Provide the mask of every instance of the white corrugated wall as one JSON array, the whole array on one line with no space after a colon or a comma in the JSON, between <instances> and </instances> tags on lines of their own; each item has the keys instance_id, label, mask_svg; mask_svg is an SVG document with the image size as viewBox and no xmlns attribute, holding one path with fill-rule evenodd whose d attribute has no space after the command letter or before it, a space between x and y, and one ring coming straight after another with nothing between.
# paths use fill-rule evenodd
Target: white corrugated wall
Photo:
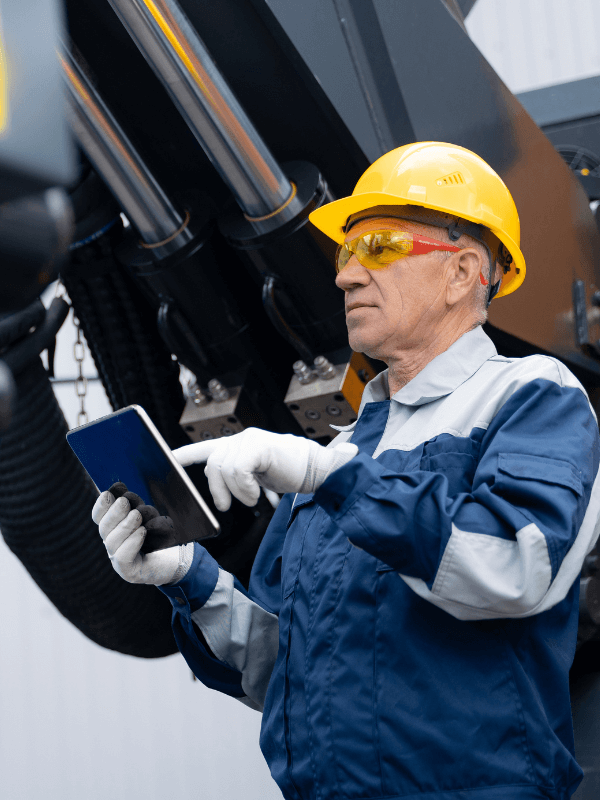
<instances>
[{"instance_id":1,"label":"white corrugated wall","mask_svg":"<svg viewBox=\"0 0 600 800\"><path fill-rule=\"evenodd\" d=\"M145 661L112 653L94 645L62 618L0 539L0 800L165 800L273 800L282 797L271 781L258 747L260 715L194 682L183 660L177 655L157 661ZM469 34L514 93L600 73L600 2L596 0L479 0L467 21ZM68 378L76 375L72 352L74 330L70 322L60 332L56 376ZM99 382L91 382L87 404L90 420L111 411ZM77 422L77 404L72 384L56 386L57 395L71 426ZM96 374L89 358L84 366L88 377Z\"/></svg>"},{"instance_id":2,"label":"white corrugated wall","mask_svg":"<svg viewBox=\"0 0 600 800\"><path fill-rule=\"evenodd\" d=\"M517 93L600 74L600 2L596 0L478 0L467 18L466 25L471 37L489 62L513 93Z\"/></svg>"}]
</instances>

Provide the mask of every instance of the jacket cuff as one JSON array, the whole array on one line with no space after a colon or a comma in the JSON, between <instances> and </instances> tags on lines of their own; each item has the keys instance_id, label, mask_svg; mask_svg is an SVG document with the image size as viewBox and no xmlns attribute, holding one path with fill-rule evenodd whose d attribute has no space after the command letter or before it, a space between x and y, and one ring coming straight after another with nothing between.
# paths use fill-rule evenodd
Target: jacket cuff
<instances>
[{"instance_id":1,"label":"jacket cuff","mask_svg":"<svg viewBox=\"0 0 600 800\"><path fill-rule=\"evenodd\" d=\"M370 456L359 453L347 463L332 472L315 493L313 498L328 514L334 520L341 518L350 508L370 487L374 482L379 480L384 469L374 460Z\"/></svg>"},{"instance_id":2,"label":"jacket cuff","mask_svg":"<svg viewBox=\"0 0 600 800\"><path fill-rule=\"evenodd\" d=\"M368 455L359 453L351 461L334 471L314 494L314 500L345 533L351 543L378 557L377 544L368 533L351 511L355 503L365 495L373 484L380 481L385 469Z\"/></svg>"},{"instance_id":3,"label":"jacket cuff","mask_svg":"<svg viewBox=\"0 0 600 800\"><path fill-rule=\"evenodd\" d=\"M157 587L170 599L174 609L183 612L189 615L204 605L215 589L218 579L218 565L216 561L200 543L194 542L194 554L192 563L186 575L176 583Z\"/></svg>"}]
</instances>

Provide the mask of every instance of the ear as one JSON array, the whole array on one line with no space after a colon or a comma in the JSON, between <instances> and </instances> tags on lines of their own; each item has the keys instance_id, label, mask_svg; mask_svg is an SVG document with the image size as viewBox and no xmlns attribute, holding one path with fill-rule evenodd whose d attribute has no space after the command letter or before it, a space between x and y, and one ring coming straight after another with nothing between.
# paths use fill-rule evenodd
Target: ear
<instances>
[{"instance_id":1,"label":"ear","mask_svg":"<svg viewBox=\"0 0 600 800\"><path fill-rule=\"evenodd\" d=\"M475 248L466 248L452 255L447 261L447 267L446 300L447 304L453 306L471 293L476 284L480 279L483 266L483 260L481 255Z\"/></svg>"}]
</instances>

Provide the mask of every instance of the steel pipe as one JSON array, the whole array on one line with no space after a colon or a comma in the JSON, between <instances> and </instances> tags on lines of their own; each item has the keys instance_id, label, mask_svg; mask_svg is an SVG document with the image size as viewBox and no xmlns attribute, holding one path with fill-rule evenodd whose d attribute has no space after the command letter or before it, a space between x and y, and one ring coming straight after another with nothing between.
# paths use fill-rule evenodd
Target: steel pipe
<instances>
[{"instance_id":1,"label":"steel pipe","mask_svg":"<svg viewBox=\"0 0 600 800\"><path fill-rule=\"evenodd\" d=\"M206 154L229 187L246 217L260 228L275 217L279 225L298 214L294 185L288 180L233 94L197 33L175 0L109 0L110 4L167 91Z\"/></svg>"},{"instance_id":2,"label":"steel pipe","mask_svg":"<svg viewBox=\"0 0 600 800\"><path fill-rule=\"evenodd\" d=\"M188 226L189 214L182 215L173 205L143 161L73 56L65 50L58 54L68 91L72 129L94 167L118 200L125 214L138 230L144 246L152 249L157 257L163 257L180 249L193 236Z\"/></svg>"}]
</instances>

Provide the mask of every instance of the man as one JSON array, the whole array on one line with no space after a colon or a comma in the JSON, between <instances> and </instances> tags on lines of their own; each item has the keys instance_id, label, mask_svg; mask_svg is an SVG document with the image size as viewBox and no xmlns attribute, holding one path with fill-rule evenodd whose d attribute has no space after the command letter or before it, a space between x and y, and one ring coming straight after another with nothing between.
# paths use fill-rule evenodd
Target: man
<instances>
[{"instance_id":1,"label":"man","mask_svg":"<svg viewBox=\"0 0 600 800\"><path fill-rule=\"evenodd\" d=\"M582 776L574 759L568 683L578 620L578 573L596 538L600 505L598 428L583 388L560 362L542 355L518 360L500 357L481 327L490 300L516 290L525 276L516 209L507 188L486 163L466 149L440 143L417 143L389 152L369 168L351 195L314 211L310 220L339 244L336 284L344 291L351 348L385 361L389 368L366 386L357 423L344 428L328 449L301 438L251 429L228 439L186 446L175 452L183 465L207 460L206 472L217 508L227 509L232 494L251 506L264 486L285 493L255 559L248 593L196 543L144 556L138 553L145 534L139 513L105 492L92 511L114 565L126 580L159 584L172 601L174 634L187 663L204 683L264 712L260 744L276 781L289 800L362 798L449 800L567 800Z\"/></svg>"}]
</instances>

